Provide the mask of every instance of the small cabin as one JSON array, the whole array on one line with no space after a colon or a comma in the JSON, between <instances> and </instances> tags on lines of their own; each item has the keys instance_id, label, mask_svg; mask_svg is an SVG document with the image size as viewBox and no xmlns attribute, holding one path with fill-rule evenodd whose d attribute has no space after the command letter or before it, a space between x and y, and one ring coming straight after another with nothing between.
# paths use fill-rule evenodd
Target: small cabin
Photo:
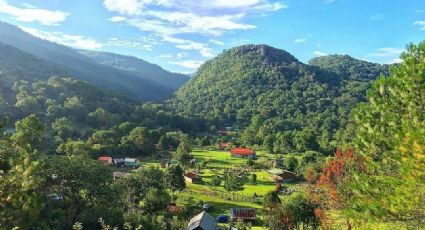
<instances>
[{"instance_id":1,"label":"small cabin","mask_svg":"<svg viewBox=\"0 0 425 230\"><path fill-rule=\"evenodd\" d=\"M219 148L220 150L224 150L229 147L229 143L224 142L220 142L219 144Z\"/></svg>"},{"instance_id":2,"label":"small cabin","mask_svg":"<svg viewBox=\"0 0 425 230\"><path fill-rule=\"evenodd\" d=\"M272 169L267 172L270 174L271 174L271 179L275 181L276 182L290 182L296 180L297 178L296 174L292 172L286 170L276 169Z\"/></svg>"},{"instance_id":3,"label":"small cabin","mask_svg":"<svg viewBox=\"0 0 425 230\"><path fill-rule=\"evenodd\" d=\"M114 158L113 161L113 165L118 167L122 167L124 165L125 159L123 158Z\"/></svg>"},{"instance_id":4,"label":"small cabin","mask_svg":"<svg viewBox=\"0 0 425 230\"><path fill-rule=\"evenodd\" d=\"M256 214L256 210L251 208L231 208L230 211L230 218L234 220L251 221L255 221L257 218Z\"/></svg>"},{"instance_id":5,"label":"small cabin","mask_svg":"<svg viewBox=\"0 0 425 230\"><path fill-rule=\"evenodd\" d=\"M106 165L112 165L113 160L112 157L104 156L102 156L98 158L98 161Z\"/></svg>"},{"instance_id":6,"label":"small cabin","mask_svg":"<svg viewBox=\"0 0 425 230\"><path fill-rule=\"evenodd\" d=\"M193 172L189 172L184 175L185 181L190 183L197 184L201 183L202 182L202 178L197 175L197 174Z\"/></svg>"},{"instance_id":7,"label":"small cabin","mask_svg":"<svg viewBox=\"0 0 425 230\"><path fill-rule=\"evenodd\" d=\"M254 159L256 158L256 154L254 150L249 148L232 148L230 152L232 157L245 158L249 158Z\"/></svg>"},{"instance_id":8,"label":"small cabin","mask_svg":"<svg viewBox=\"0 0 425 230\"><path fill-rule=\"evenodd\" d=\"M202 212L191 219L190 221L187 229L190 230L217 230L217 223L215 219L211 215L204 211Z\"/></svg>"}]
</instances>

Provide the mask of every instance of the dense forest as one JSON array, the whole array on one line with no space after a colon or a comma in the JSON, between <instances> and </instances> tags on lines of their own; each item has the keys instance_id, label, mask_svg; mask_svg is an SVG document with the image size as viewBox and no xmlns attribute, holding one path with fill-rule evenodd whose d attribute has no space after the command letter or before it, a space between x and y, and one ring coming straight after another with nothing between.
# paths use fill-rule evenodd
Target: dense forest
<instances>
[{"instance_id":1,"label":"dense forest","mask_svg":"<svg viewBox=\"0 0 425 230\"><path fill-rule=\"evenodd\" d=\"M396 65L384 65L358 60L346 55L333 55L314 58L306 65L287 52L265 45L244 45L228 50L202 65L193 78L180 87L188 79L136 58L113 54L76 50L31 37L15 27L1 23L0 35L0 229L131 229L184 230L194 216L212 209L212 213L226 216L230 208L256 210L258 218L252 223L234 217L221 228L285 230L304 229L420 229L424 227L425 179L425 42L409 46L401 56L402 62ZM248 150L249 157L240 157L234 147L240 151ZM112 87L116 78L123 76L121 85ZM289 174L293 180L278 179ZM51 60L63 54L64 60ZM111 82L96 82L108 78Z\"/></svg>"},{"instance_id":2,"label":"dense forest","mask_svg":"<svg viewBox=\"0 0 425 230\"><path fill-rule=\"evenodd\" d=\"M370 86L372 81L382 74L388 76L389 66L371 63L355 59L345 55L336 55L316 58L310 61L309 65L302 63L285 51L264 45L247 45L228 50L203 65L192 80L178 91L172 103L177 110L187 116L199 116L211 121L214 129L223 129L227 126L240 130L239 144L250 146L267 146L270 152L285 153L314 150L331 154L339 144L340 129L346 126L350 112L358 103L365 100L366 91Z\"/></svg>"}]
</instances>

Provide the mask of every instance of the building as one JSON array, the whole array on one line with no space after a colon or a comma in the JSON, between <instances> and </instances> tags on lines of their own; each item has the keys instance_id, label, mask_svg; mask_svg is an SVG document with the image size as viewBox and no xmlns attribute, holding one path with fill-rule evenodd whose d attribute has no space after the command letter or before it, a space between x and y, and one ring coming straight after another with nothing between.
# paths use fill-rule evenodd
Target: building
<instances>
[{"instance_id":1,"label":"building","mask_svg":"<svg viewBox=\"0 0 425 230\"><path fill-rule=\"evenodd\" d=\"M256 158L256 154L254 150L249 148L232 148L230 152L232 157L246 158L250 158L254 159Z\"/></svg>"},{"instance_id":2,"label":"building","mask_svg":"<svg viewBox=\"0 0 425 230\"><path fill-rule=\"evenodd\" d=\"M206 212L204 211L202 212L191 219L188 226L188 230L217 230L217 223L215 219L209 214Z\"/></svg>"},{"instance_id":3,"label":"building","mask_svg":"<svg viewBox=\"0 0 425 230\"><path fill-rule=\"evenodd\" d=\"M117 167L122 167L124 165L125 159L123 158L114 158L113 161L113 165Z\"/></svg>"},{"instance_id":4,"label":"building","mask_svg":"<svg viewBox=\"0 0 425 230\"><path fill-rule=\"evenodd\" d=\"M125 177L129 175L130 174L126 172L114 171L113 174L113 178L114 180Z\"/></svg>"},{"instance_id":5,"label":"building","mask_svg":"<svg viewBox=\"0 0 425 230\"><path fill-rule=\"evenodd\" d=\"M256 214L256 210L251 208L231 208L230 211L230 218L234 220L251 221L255 221L257 218Z\"/></svg>"},{"instance_id":6,"label":"building","mask_svg":"<svg viewBox=\"0 0 425 230\"><path fill-rule=\"evenodd\" d=\"M184 175L184 177L186 182L193 183L195 184L200 183L202 182L202 178L197 175L197 174L193 172L189 172Z\"/></svg>"},{"instance_id":7,"label":"building","mask_svg":"<svg viewBox=\"0 0 425 230\"><path fill-rule=\"evenodd\" d=\"M221 150L225 150L228 146L229 148L229 143L224 142L220 142L219 145L219 149Z\"/></svg>"},{"instance_id":8,"label":"building","mask_svg":"<svg viewBox=\"0 0 425 230\"><path fill-rule=\"evenodd\" d=\"M98 161L106 165L112 165L113 159L110 157L106 156L102 156L98 158Z\"/></svg>"},{"instance_id":9,"label":"building","mask_svg":"<svg viewBox=\"0 0 425 230\"><path fill-rule=\"evenodd\" d=\"M297 176L292 172L286 170L276 169L272 169L267 172L270 174L271 174L271 179L275 181L276 182L288 182L293 181L297 179Z\"/></svg>"}]
</instances>

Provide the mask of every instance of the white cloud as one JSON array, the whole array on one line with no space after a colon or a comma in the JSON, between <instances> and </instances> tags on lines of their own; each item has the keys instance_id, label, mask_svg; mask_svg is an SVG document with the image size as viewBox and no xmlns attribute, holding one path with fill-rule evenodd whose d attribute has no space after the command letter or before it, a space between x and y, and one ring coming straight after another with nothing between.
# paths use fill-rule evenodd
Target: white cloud
<instances>
[{"instance_id":1,"label":"white cloud","mask_svg":"<svg viewBox=\"0 0 425 230\"><path fill-rule=\"evenodd\" d=\"M71 35L60 32L50 32L42 31L37 29L25 27L19 27L26 32L31 34L36 37L53 42L64 45L79 49L87 49L91 50L98 49L102 48L103 44L100 43L95 40L79 35Z\"/></svg>"},{"instance_id":2,"label":"white cloud","mask_svg":"<svg viewBox=\"0 0 425 230\"><path fill-rule=\"evenodd\" d=\"M312 53L316 56L326 56L329 54L324 52L319 51L315 51Z\"/></svg>"},{"instance_id":3,"label":"white cloud","mask_svg":"<svg viewBox=\"0 0 425 230\"><path fill-rule=\"evenodd\" d=\"M402 59L400 58L396 58L394 59L393 59L389 62L386 64L392 64L401 63L402 61Z\"/></svg>"},{"instance_id":4,"label":"white cloud","mask_svg":"<svg viewBox=\"0 0 425 230\"><path fill-rule=\"evenodd\" d=\"M210 39L209 42L217 45L224 45L224 42L212 39Z\"/></svg>"},{"instance_id":5,"label":"white cloud","mask_svg":"<svg viewBox=\"0 0 425 230\"><path fill-rule=\"evenodd\" d=\"M398 63L401 63L400 54L405 51L405 49L394 47L383 47L385 48L380 48L370 53L365 55L365 58L372 61L373 62L389 64Z\"/></svg>"},{"instance_id":6,"label":"white cloud","mask_svg":"<svg viewBox=\"0 0 425 230\"><path fill-rule=\"evenodd\" d=\"M109 38L105 45L112 46L122 47L125 48L138 49L148 51L152 51L154 46L154 44L148 44L144 42L142 42L136 39L137 40L129 40L118 38L114 37L116 38Z\"/></svg>"},{"instance_id":7,"label":"white cloud","mask_svg":"<svg viewBox=\"0 0 425 230\"><path fill-rule=\"evenodd\" d=\"M49 26L58 25L62 22L66 20L66 19L69 14L58 10L54 11L44 9L36 8L33 6L27 4L23 6L23 8L16 7L8 4L7 0L0 0L0 13L8 14L15 18L17 21L28 22L37 22Z\"/></svg>"},{"instance_id":8,"label":"white cloud","mask_svg":"<svg viewBox=\"0 0 425 230\"><path fill-rule=\"evenodd\" d=\"M126 17L118 16L114 16L108 19L113 22L122 22L127 20L127 19Z\"/></svg>"},{"instance_id":9,"label":"white cloud","mask_svg":"<svg viewBox=\"0 0 425 230\"><path fill-rule=\"evenodd\" d=\"M202 56L205 57L210 57L214 56L213 51L212 49L208 47L208 44L197 42L192 41L190 40L182 39L166 35L164 36L163 37L163 41L175 44L175 47L179 49L186 50L195 50L199 51Z\"/></svg>"},{"instance_id":10,"label":"white cloud","mask_svg":"<svg viewBox=\"0 0 425 230\"><path fill-rule=\"evenodd\" d=\"M298 38L293 41L296 43L305 43L307 39L305 38Z\"/></svg>"},{"instance_id":11,"label":"white cloud","mask_svg":"<svg viewBox=\"0 0 425 230\"><path fill-rule=\"evenodd\" d=\"M121 16L128 17L127 23L143 31L153 32L163 35L171 35L187 33L194 33L218 36L227 31L255 29L255 25L248 24L241 22L248 15L256 14L280 10L288 6L280 2L272 2L273 0L199 0L195 1L191 0L104 0L104 5L107 10L118 13Z\"/></svg>"},{"instance_id":12,"label":"white cloud","mask_svg":"<svg viewBox=\"0 0 425 230\"><path fill-rule=\"evenodd\" d=\"M191 69L196 69L200 67L204 62L203 61L193 60L183 60L185 61L181 61L171 62L171 64L173 64L183 67Z\"/></svg>"},{"instance_id":13,"label":"white cloud","mask_svg":"<svg viewBox=\"0 0 425 230\"><path fill-rule=\"evenodd\" d=\"M414 22L414 25L416 25L420 27L420 30L425 30L425 21L418 21Z\"/></svg>"},{"instance_id":14,"label":"white cloud","mask_svg":"<svg viewBox=\"0 0 425 230\"><path fill-rule=\"evenodd\" d=\"M385 48L380 48L375 51L375 52L367 54L366 56L371 57L392 57L396 56L397 57L405 50L403 49L391 47L383 47Z\"/></svg>"}]
</instances>

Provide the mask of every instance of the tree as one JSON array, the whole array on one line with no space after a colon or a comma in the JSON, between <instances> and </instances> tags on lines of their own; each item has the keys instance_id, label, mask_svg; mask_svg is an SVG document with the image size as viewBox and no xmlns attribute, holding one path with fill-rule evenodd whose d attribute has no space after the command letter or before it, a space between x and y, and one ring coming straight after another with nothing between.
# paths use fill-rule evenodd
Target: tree
<instances>
[{"instance_id":1,"label":"tree","mask_svg":"<svg viewBox=\"0 0 425 230\"><path fill-rule=\"evenodd\" d=\"M257 180L257 175L256 174L252 174L251 177L251 182L252 184L256 184Z\"/></svg>"},{"instance_id":2,"label":"tree","mask_svg":"<svg viewBox=\"0 0 425 230\"><path fill-rule=\"evenodd\" d=\"M41 175L42 169L42 163L39 159L39 151L29 152L29 148L23 148L3 138L0 150L0 224L0 228L11 229L15 227L26 229L42 227L45 223L41 218L44 203L42 191L44 186L44 179Z\"/></svg>"},{"instance_id":3,"label":"tree","mask_svg":"<svg viewBox=\"0 0 425 230\"><path fill-rule=\"evenodd\" d=\"M7 103L5 99L0 95L0 117L4 117L5 115L5 114L7 107Z\"/></svg>"},{"instance_id":4,"label":"tree","mask_svg":"<svg viewBox=\"0 0 425 230\"><path fill-rule=\"evenodd\" d=\"M200 141L200 143L201 147L205 147L210 145L211 144L209 138L206 136L204 136Z\"/></svg>"},{"instance_id":5,"label":"tree","mask_svg":"<svg viewBox=\"0 0 425 230\"><path fill-rule=\"evenodd\" d=\"M64 228L72 226L76 221L85 222L85 225L96 223L96 219L89 218L89 221L83 221L90 212L97 212L100 208L106 216L108 207L114 207L114 199L110 185L112 182L112 172L110 168L99 163L95 160L79 156L60 156L49 159L46 163L45 175L49 180L49 193L56 194L62 198L62 207L64 214L63 219L59 221L64 223ZM55 175L54 179L51 175Z\"/></svg>"},{"instance_id":6,"label":"tree","mask_svg":"<svg viewBox=\"0 0 425 230\"><path fill-rule=\"evenodd\" d=\"M389 77L380 77L373 85L367 95L368 103L364 103L358 106L354 113L355 128L353 138L349 145L353 146L364 164L363 170L357 170L352 173L353 179L353 196L350 210L352 215L361 220L367 221L374 220L382 220L403 222L412 228L418 228L423 225L425 214L422 203L425 203L425 197L419 194L425 194L425 182L423 178L425 174L425 108L424 104L425 100L425 42L421 42L417 45L409 45L406 52L401 55L402 63L391 68Z\"/></svg>"},{"instance_id":7,"label":"tree","mask_svg":"<svg viewBox=\"0 0 425 230\"><path fill-rule=\"evenodd\" d=\"M22 147L30 149L36 149L40 148L43 143L45 139L45 128L43 123L33 114L27 117L20 121L16 122L15 127L15 132L12 137L12 140Z\"/></svg>"},{"instance_id":8,"label":"tree","mask_svg":"<svg viewBox=\"0 0 425 230\"><path fill-rule=\"evenodd\" d=\"M165 179L168 187L173 193L177 191L182 191L185 189L186 185L185 180L183 174L184 174L184 170L178 165L173 165L169 167L168 167L165 172Z\"/></svg>"},{"instance_id":9,"label":"tree","mask_svg":"<svg viewBox=\"0 0 425 230\"><path fill-rule=\"evenodd\" d=\"M55 134L59 137L62 142L67 140L69 138L73 138L77 136L78 136L78 130L75 126L72 121L65 117L61 117L63 118L56 119L54 123L52 123L52 127L55 132Z\"/></svg>"},{"instance_id":10,"label":"tree","mask_svg":"<svg viewBox=\"0 0 425 230\"><path fill-rule=\"evenodd\" d=\"M286 230L301 229L300 226L302 226L302 229L317 229L319 225L319 219L315 216L316 205L306 199L305 195L301 193L294 193L282 201L282 205L275 206L269 213L267 217L268 226L270 230Z\"/></svg>"},{"instance_id":11,"label":"tree","mask_svg":"<svg viewBox=\"0 0 425 230\"><path fill-rule=\"evenodd\" d=\"M214 186L220 186L222 181L222 178L221 177L217 175L213 175L211 178L211 185Z\"/></svg>"},{"instance_id":12,"label":"tree","mask_svg":"<svg viewBox=\"0 0 425 230\"><path fill-rule=\"evenodd\" d=\"M194 158L193 157L191 154L191 147L189 138L186 136L184 136L181 141L178 147L174 156L175 160L181 165L184 167L188 167L190 165L190 161Z\"/></svg>"},{"instance_id":13,"label":"tree","mask_svg":"<svg viewBox=\"0 0 425 230\"><path fill-rule=\"evenodd\" d=\"M293 172L297 169L298 163L298 159L291 155L287 155L289 156L286 156L285 161L285 165L286 169L292 172Z\"/></svg>"},{"instance_id":14,"label":"tree","mask_svg":"<svg viewBox=\"0 0 425 230\"><path fill-rule=\"evenodd\" d=\"M241 178L238 177L235 173L229 172L230 173L226 173L223 178L224 182L224 184L223 186L225 190L229 192L240 191L244 189L243 186L244 184Z\"/></svg>"},{"instance_id":15,"label":"tree","mask_svg":"<svg viewBox=\"0 0 425 230\"><path fill-rule=\"evenodd\" d=\"M349 184L352 179L350 174L354 169L356 162L352 150L348 150L344 153L342 150L338 149L335 154L334 158L328 162L323 167L323 172L317 181L313 181L313 172L308 172L307 181L309 182L308 193L308 199L319 205L316 211L318 215L317 217L321 219L322 223L326 224L327 220L325 215L323 215L324 211L331 209L344 210L348 208L352 193L349 187ZM351 223L349 218L346 219L347 229L351 229Z\"/></svg>"},{"instance_id":16,"label":"tree","mask_svg":"<svg viewBox=\"0 0 425 230\"><path fill-rule=\"evenodd\" d=\"M266 193L263 198L263 206L268 209L271 210L275 208L279 205L281 204L281 200L278 195L278 193L274 191L269 191L271 192Z\"/></svg>"},{"instance_id":17,"label":"tree","mask_svg":"<svg viewBox=\"0 0 425 230\"><path fill-rule=\"evenodd\" d=\"M274 153L274 137L271 135L267 135L264 140L263 145L264 148L270 153Z\"/></svg>"},{"instance_id":18,"label":"tree","mask_svg":"<svg viewBox=\"0 0 425 230\"><path fill-rule=\"evenodd\" d=\"M156 146L158 147L156 148L162 151L168 151L169 147L169 143L168 139L166 135L162 135L159 140Z\"/></svg>"},{"instance_id":19,"label":"tree","mask_svg":"<svg viewBox=\"0 0 425 230\"><path fill-rule=\"evenodd\" d=\"M128 136L123 137L121 141L121 146L125 148L129 151L133 153L133 155L139 156L144 155L150 154L154 149L154 144L153 144L151 139L151 135L149 131L146 127L136 127L130 132Z\"/></svg>"}]
</instances>

